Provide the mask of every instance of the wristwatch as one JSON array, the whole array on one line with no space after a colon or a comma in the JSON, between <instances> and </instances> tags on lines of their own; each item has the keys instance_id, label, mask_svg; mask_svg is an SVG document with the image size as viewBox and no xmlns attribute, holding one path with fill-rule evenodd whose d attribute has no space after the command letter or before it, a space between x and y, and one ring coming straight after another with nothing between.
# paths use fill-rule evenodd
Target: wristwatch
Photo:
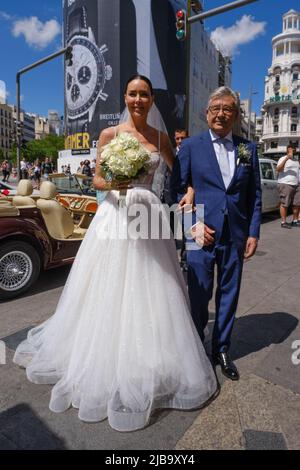
<instances>
[{"instance_id":1,"label":"wristwatch","mask_svg":"<svg viewBox=\"0 0 300 470\"><path fill-rule=\"evenodd\" d=\"M84 6L79 8L74 9L69 15L67 23L67 45L73 47L73 54L72 65L66 65L65 76L66 102L66 106L69 134L89 132L89 123L91 122L99 99L105 101L107 100L108 96L104 91L106 82L112 78L112 69L110 65L106 65L104 54L109 50L105 44L100 47L97 46L92 29L88 26L86 9Z\"/></svg>"}]
</instances>

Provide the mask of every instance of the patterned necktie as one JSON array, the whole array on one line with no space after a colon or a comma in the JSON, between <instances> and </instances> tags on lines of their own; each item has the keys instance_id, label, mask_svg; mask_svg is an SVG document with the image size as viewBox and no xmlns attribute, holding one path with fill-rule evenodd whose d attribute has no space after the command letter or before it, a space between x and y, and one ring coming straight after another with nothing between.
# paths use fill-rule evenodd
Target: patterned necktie
<instances>
[{"instance_id":1,"label":"patterned necktie","mask_svg":"<svg viewBox=\"0 0 300 470\"><path fill-rule=\"evenodd\" d=\"M230 171L229 156L228 151L226 145L230 142L229 140L224 138L221 138L216 141L219 145L219 165L223 179L226 190L227 189L229 185L232 178L231 175Z\"/></svg>"}]
</instances>

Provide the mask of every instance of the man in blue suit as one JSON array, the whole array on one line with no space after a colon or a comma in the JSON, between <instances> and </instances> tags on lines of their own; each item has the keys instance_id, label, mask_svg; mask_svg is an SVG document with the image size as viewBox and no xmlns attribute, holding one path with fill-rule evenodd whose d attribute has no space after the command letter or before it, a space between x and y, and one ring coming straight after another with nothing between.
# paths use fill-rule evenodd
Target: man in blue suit
<instances>
[{"instance_id":1,"label":"man in blue suit","mask_svg":"<svg viewBox=\"0 0 300 470\"><path fill-rule=\"evenodd\" d=\"M215 264L217 268L217 288L215 297L216 315L212 339L212 356L215 364L220 364L224 375L233 380L239 380L239 372L229 356L230 341L239 295L244 258L249 259L256 251L259 236L261 213L261 190L259 164L255 144L232 134L233 126L239 115L240 105L238 96L229 87L221 87L213 92L210 97L207 110L208 132L184 140L181 147L174 166L171 179L171 188L173 196L179 201L189 185L193 186L195 193L195 205L204 204L204 226L201 248L196 245L189 247L187 253L189 294L193 319L202 341L204 340L204 331L208 321L208 303L212 297Z\"/></svg>"}]
</instances>

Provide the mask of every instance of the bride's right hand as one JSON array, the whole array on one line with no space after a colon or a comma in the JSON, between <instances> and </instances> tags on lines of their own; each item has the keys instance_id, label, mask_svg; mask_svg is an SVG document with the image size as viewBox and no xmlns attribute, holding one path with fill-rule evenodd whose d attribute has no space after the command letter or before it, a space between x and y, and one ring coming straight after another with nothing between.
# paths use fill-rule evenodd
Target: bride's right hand
<instances>
[{"instance_id":1,"label":"bride's right hand","mask_svg":"<svg viewBox=\"0 0 300 470\"><path fill-rule=\"evenodd\" d=\"M108 184L109 190L124 190L133 188L131 180L127 180L125 181L113 181L109 183Z\"/></svg>"}]
</instances>

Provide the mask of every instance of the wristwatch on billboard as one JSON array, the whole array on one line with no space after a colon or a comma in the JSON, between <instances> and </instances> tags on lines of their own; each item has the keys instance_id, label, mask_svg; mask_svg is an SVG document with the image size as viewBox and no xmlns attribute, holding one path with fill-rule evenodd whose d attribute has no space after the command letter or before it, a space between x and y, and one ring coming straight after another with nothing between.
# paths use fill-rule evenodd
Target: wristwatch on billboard
<instances>
[{"instance_id":1,"label":"wristwatch on billboard","mask_svg":"<svg viewBox=\"0 0 300 470\"><path fill-rule=\"evenodd\" d=\"M107 100L108 96L104 91L105 83L112 78L112 69L110 65L106 65L104 54L108 49L104 43L101 47L97 46L93 32L87 23L87 15L85 7L80 7L71 12L68 18L67 25L67 45L73 47L73 64L69 66L66 63L65 80L66 106L67 110L68 126L70 134L88 132L89 128L89 123L91 122L99 99L105 101Z\"/></svg>"}]
</instances>

